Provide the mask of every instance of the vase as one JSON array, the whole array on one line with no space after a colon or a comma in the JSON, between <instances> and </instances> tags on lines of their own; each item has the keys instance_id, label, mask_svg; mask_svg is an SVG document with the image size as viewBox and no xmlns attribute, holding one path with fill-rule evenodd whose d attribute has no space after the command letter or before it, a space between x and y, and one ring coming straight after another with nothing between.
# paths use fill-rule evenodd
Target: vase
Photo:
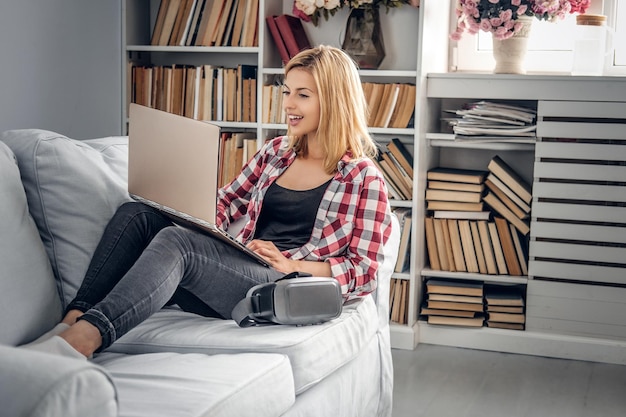
<instances>
[{"instance_id":1,"label":"vase","mask_svg":"<svg viewBox=\"0 0 626 417\"><path fill-rule=\"evenodd\" d=\"M342 49L351 56L361 69L377 69L380 65L385 56L385 51L379 13L378 8L356 8L351 10L347 21L344 40L342 45Z\"/></svg>"},{"instance_id":2,"label":"vase","mask_svg":"<svg viewBox=\"0 0 626 417\"><path fill-rule=\"evenodd\" d=\"M532 25L533 17L527 16L522 16L517 19L524 24L520 31L516 32L513 36L507 39L500 40L493 37L493 55L495 63L494 73L515 74L526 74L524 63L528 45L528 39Z\"/></svg>"}]
</instances>

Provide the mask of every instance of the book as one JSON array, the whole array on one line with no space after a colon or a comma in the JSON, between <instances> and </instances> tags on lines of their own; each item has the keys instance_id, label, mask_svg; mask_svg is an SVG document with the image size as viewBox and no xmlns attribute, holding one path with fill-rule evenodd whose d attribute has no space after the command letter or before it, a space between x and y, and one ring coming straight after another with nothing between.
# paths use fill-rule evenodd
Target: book
<instances>
[{"instance_id":1,"label":"book","mask_svg":"<svg viewBox=\"0 0 626 417\"><path fill-rule=\"evenodd\" d=\"M507 268L509 275L519 276L523 275L521 269L517 256L509 226L507 220L501 217L496 217L494 219L498 233Z\"/></svg>"},{"instance_id":2,"label":"book","mask_svg":"<svg viewBox=\"0 0 626 417\"><path fill-rule=\"evenodd\" d=\"M435 224L441 223L442 232L443 236L443 244L447 261L448 271L452 272L456 272L456 268L450 235L450 230L448 224L448 219L435 219ZM435 230L437 231L437 227Z\"/></svg>"},{"instance_id":3,"label":"book","mask_svg":"<svg viewBox=\"0 0 626 417\"><path fill-rule=\"evenodd\" d=\"M369 83L371 91L368 96L368 126L371 127L375 126L375 121L378 110L381 104L382 99L384 92L384 88L385 84L381 83Z\"/></svg>"},{"instance_id":4,"label":"book","mask_svg":"<svg viewBox=\"0 0 626 417\"><path fill-rule=\"evenodd\" d=\"M483 248L478 229L478 223L475 221L469 221L471 231L472 239L474 246L474 251L476 255L478 266L479 273L483 274L487 274L487 270L485 256L483 252Z\"/></svg>"},{"instance_id":5,"label":"book","mask_svg":"<svg viewBox=\"0 0 626 417\"><path fill-rule=\"evenodd\" d=\"M259 1L251 0L247 0L246 5L243 26L242 33L239 46L246 47L258 46L258 27Z\"/></svg>"},{"instance_id":6,"label":"book","mask_svg":"<svg viewBox=\"0 0 626 417\"><path fill-rule=\"evenodd\" d=\"M425 222L425 236L427 247L427 251L430 267L431 269L436 270L442 270L442 266L440 262L438 251L437 243L435 233L434 222L434 218L426 216L424 220Z\"/></svg>"},{"instance_id":7,"label":"book","mask_svg":"<svg viewBox=\"0 0 626 417\"><path fill-rule=\"evenodd\" d=\"M497 267L498 274L503 275L508 274L508 270L506 265L506 261L504 257L504 254L495 222L493 221L489 221L488 224L489 233L491 240Z\"/></svg>"},{"instance_id":8,"label":"book","mask_svg":"<svg viewBox=\"0 0 626 417\"><path fill-rule=\"evenodd\" d=\"M508 313L494 312L488 312L487 317L489 322L512 323L525 324L525 315L523 314Z\"/></svg>"},{"instance_id":9,"label":"book","mask_svg":"<svg viewBox=\"0 0 626 417\"><path fill-rule=\"evenodd\" d=\"M426 288L428 293L452 294L457 295L484 296L484 285L482 281L459 280L430 278L426 282Z\"/></svg>"},{"instance_id":10,"label":"book","mask_svg":"<svg viewBox=\"0 0 626 417\"><path fill-rule=\"evenodd\" d=\"M390 98L387 100L386 104L385 109L382 113L383 117L381 123L381 127L388 128L390 124L392 116L394 111L397 106L399 94L401 89L401 85L396 83L393 86Z\"/></svg>"},{"instance_id":11,"label":"book","mask_svg":"<svg viewBox=\"0 0 626 417\"><path fill-rule=\"evenodd\" d=\"M303 50L311 48L311 44L309 40L301 20L294 16L286 14L275 16L275 20L281 36L289 53L289 57L291 58Z\"/></svg>"},{"instance_id":12,"label":"book","mask_svg":"<svg viewBox=\"0 0 626 417\"><path fill-rule=\"evenodd\" d=\"M451 190L443 190L427 188L425 194L425 201L446 201L478 203L480 202L482 197L482 193L478 192L457 191Z\"/></svg>"},{"instance_id":13,"label":"book","mask_svg":"<svg viewBox=\"0 0 626 417\"><path fill-rule=\"evenodd\" d=\"M444 316L428 315L428 324L449 325L457 326L478 327L483 327L484 317L480 316L471 318L461 317L452 317Z\"/></svg>"},{"instance_id":14,"label":"book","mask_svg":"<svg viewBox=\"0 0 626 417\"><path fill-rule=\"evenodd\" d=\"M427 201L427 210L440 211L444 210L457 211L472 211L479 212L484 211L484 205L482 201L475 203L459 202L443 201L434 200L430 201Z\"/></svg>"},{"instance_id":15,"label":"book","mask_svg":"<svg viewBox=\"0 0 626 417\"><path fill-rule=\"evenodd\" d=\"M422 307L419 314L424 315L448 316L457 317L466 317L470 318L476 316L476 312L471 311L440 309L426 307Z\"/></svg>"},{"instance_id":16,"label":"book","mask_svg":"<svg viewBox=\"0 0 626 417\"><path fill-rule=\"evenodd\" d=\"M486 323L487 327L504 329L517 330L524 330L524 324L516 323L508 323L496 322L488 320Z\"/></svg>"},{"instance_id":17,"label":"book","mask_svg":"<svg viewBox=\"0 0 626 417\"><path fill-rule=\"evenodd\" d=\"M491 211L463 211L441 210L437 210L433 211L433 218L448 219L459 219L482 220L489 220L491 215Z\"/></svg>"},{"instance_id":18,"label":"book","mask_svg":"<svg viewBox=\"0 0 626 417\"><path fill-rule=\"evenodd\" d=\"M469 303L446 301L441 301L428 299L427 304L428 308L438 309L457 310L464 311L483 312L483 304L473 303Z\"/></svg>"},{"instance_id":19,"label":"book","mask_svg":"<svg viewBox=\"0 0 626 417\"><path fill-rule=\"evenodd\" d=\"M483 201L487 203L495 212L503 217L508 221L515 226L516 229L520 231L523 235L527 235L530 231L530 226L527 220L521 219L514 214L502 201L498 199L494 193L489 192L483 197Z\"/></svg>"},{"instance_id":20,"label":"book","mask_svg":"<svg viewBox=\"0 0 626 417\"><path fill-rule=\"evenodd\" d=\"M492 172L525 202L529 205L532 200L531 189L530 185L502 159L496 154L491 160L487 166L488 170Z\"/></svg>"},{"instance_id":21,"label":"book","mask_svg":"<svg viewBox=\"0 0 626 417\"><path fill-rule=\"evenodd\" d=\"M487 171L444 167L431 168L427 173L427 180L435 180L456 182L476 184L482 184L487 174Z\"/></svg>"},{"instance_id":22,"label":"book","mask_svg":"<svg viewBox=\"0 0 626 417\"><path fill-rule=\"evenodd\" d=\"M247 2L253 0L238 0L236 8L236 13L232 29L231 37L230 42L230 46L240 46L241 38L243 31L243 27L247 4Z\"/></svg>"},{"instance_id":23,"label":"book","mask_svg":"<svg viewBox=\"0 0 626 417\"><path fill-rule=\"evenodd\" d=\"M450 239L450 246L453 254L454 266L455 271L460 272L466 272L467 269L464 256L462 243L458 225L458 220L454 219L448 219L447 223Z\"/></svg>"},{"instance_id":24,"label":"book","mask_svg":"<svg viewBox=\"0 0 626 417\"><path fill-rule=\"evenodd\" d=\"M485 259L485 263L487 274L491 274L494 275L498 274L498 271L494 252L488 227L488 224L486 220L481 220L476 222L479 234L480 242L482 247L482 251Z\"/></svg>"},{"instance_id":25,"label":"book","mask_svg":"<svg viewBox=\"0 0 626 417\"><path fill-rule=\"evenodd\" d=\"M486 305L491 306L515 306L522 307L525 305L523 291L521 287L517 285L487 285L484 289L484 296Z\"/></svg>"},{"instance_id":26,"label":"book","mask_svg":"<svg viewBox=\"0 0 626 417\"><path fill-rule=\"evenodd\" d=\"M459 231L461 239L463 253L467 270L467 272L474 273L479 273L478 261L476 254L470 225L469 220L459 220L458 223Z\"/></svg>"},{"instance_id":27,"label":"book","mask_svg":"<svg viewBox=\"0 0 626 417\"><path fill-rule=\"evenodd\" d=\"M517 231L515 227L511 224L509 224L512 238L517 256L520 266L522 275L528 275L528 266L526 254L526 251L522 244L521 240Z\"/></svg>"},{"instance_id":28,"label":"book","mask_svg":"<svg viewBox=\"0 0 626 417\"><path fill-rule=\"evenodd\" d=\"M200 24L196 38L195 46L213 46L217 35L218 23L225 7L225 0L213 0L210 10L208 3L205 7L205 11L203 12Z\"/></svg>"},{"instance_id":29,"label":"book","mask_svg":"<svg viewBox=\"0 0 626 417\"><path fill-rule=\"evenodd\" d=\"M278 51L281 58L283 64L285 64L289 61L290 57L283 39L280 33L275 19L277 15L271 15L266 17L266 24Z\"/></svg>"},{"instance_id":30,"label":"book","mask_svg":"<svg viewBox=\"0 0 626 417\"><path fill-rule=\"evenodd\" d=\"M391 138L390 142L386 144L387 149L399 162L405 170L409 176L414 177L413 162L413 158L411 154L402 142L397 138Z\"/></svg>"},{"instance_id":31,"label":"book","mask_svg":"<svg viewBox=\"0 0 626 417\"><path fill-rule=\"evenodd\" d=\"M184 42L186 46L190 46L194 45L197 36L202 14L207 0L197 0L194 9L192 18L190 23L188 32Z\"/></svg>"},{"instance_id":32,"label":"book","mask_svg":"<svg viewBox=\"0 0 626 417\"><path fill-rule=\"evenodd\" d=\"M487 312L499 312L506 313L523 314L524 312L524 307L520 306L507 306L491 305L486 307Z\"/></svg>"},{"instance_id":33,"label":"book","mask_svg":"<svg viewBox=\"0 0 626 417\"><path fill-rule=\"evenodd\" d=\"M167 0L167 10L163 18L163 22L159 29L160 29L159 37L156 45L163 46L168 45L170 39L173 31L177 16L182 0ZM158 20L158 14L157 17Z\"/></svg>"},{"instance_id":34,"label":"book","mask_svg":"<svg viewBox=\"0 0 626 417\"><path fill-rule=\"evenodd\" d=\"M481 296L457 295L453 294L431 293L427 293L428 300L446 301L453 302L473 303L478 304L483 304L483 297Z\"/></svg>"},{"instance_id":35,"label":"book","mask_svg":"<svg viewBox=\"0 0 626 417\"><path fill-rule=\"evenodd\" d=\"M403 207L401 208L396 208L394 211L398 218L401 228L400 242L398 250L398 255L394 271L397 272L403 272L408 269L410 258L410 240L412 224L412 213L411 208Z\"/></svg>"},{"instance_id":36,"label":"book","mask_svg":"<svg viewBox=\"0 0 626 417\"><path fill-rule=\"evenodd\" d=\"M413 84L403 84L403 88L406 90L403 99L398 101L397 105L398 109L398 113L394 116L392 113L392 117L393 123L390 119L389 127L396 128L407 128L411 124L411 120L414 113L416 102L416 86Z\"/></svg>"},{"instance_id":37,"label":"book","mask_svg":"<svg viewBox=\"0 0 626 417\"><path fill-rule=\"evenodd\" d=\"M445 190L457 191L482 193L486 187L484 183L477 184L463 183L448 181L428 181L427 187L430 189Z\"/></svg>"},{"instance_id":38,"label":"book","mask_svg":"<svg viewBox=\"0 0 626 417\"><path fill-rule=\"evenodd\" d=\"M446 244L444 236L444 227L448 228L446 223L444 226L445 221L440 219L435 220L431 218L433 225L435 242L436 246L436 250L440 266L439 270L450 271L450 260L448 256Z\"/></svg>"},{"instance_id":39,"label":"book","mask_svg":"<svg viewBox=\"0 0 626 417\"><path fill-rule=\"evenodd\" d=\"M161 0L157 14L157 16L150 43L153 46L158 46L160 41L161 34L162 34L166 16L168 12L170 0Z\"/></svg>"}]
</instances>

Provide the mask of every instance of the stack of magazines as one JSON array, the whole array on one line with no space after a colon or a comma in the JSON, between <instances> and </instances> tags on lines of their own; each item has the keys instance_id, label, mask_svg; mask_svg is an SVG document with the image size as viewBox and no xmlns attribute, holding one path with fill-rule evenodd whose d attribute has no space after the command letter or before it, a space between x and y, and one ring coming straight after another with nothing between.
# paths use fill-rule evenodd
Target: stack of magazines
<instances>
[{"instance_id":1,"label":"stack of magazines","mask_svg":"<svg viewBox=\"0 0 626 417\"><path fill-rule=\"evenodd\" d=\"M507 104L484 101L468 103L458 110L445 110L446 113L454 114L454 117L442 118L452 127L456 140L489 141L500 141L509 139L523 139L534 140L536 136L536 109Z\"/></svg>"}]
</instances>

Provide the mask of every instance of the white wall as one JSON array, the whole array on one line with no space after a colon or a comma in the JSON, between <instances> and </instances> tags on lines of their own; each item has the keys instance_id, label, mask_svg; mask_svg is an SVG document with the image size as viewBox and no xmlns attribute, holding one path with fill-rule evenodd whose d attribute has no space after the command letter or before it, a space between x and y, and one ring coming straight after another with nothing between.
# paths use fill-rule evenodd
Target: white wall
<instances>
[{"instance_id":1,"label":"white wall","mask_svg":"<svg viewBox=\"0 0 626 417\"><path fill-rule=\"evenodd\" d=\"M3 0L0 9L0 132L8 129L37 128L51 130L74 138L83 139L121 134L121 17L120 0Z\"/></svg>"}]
</instances>

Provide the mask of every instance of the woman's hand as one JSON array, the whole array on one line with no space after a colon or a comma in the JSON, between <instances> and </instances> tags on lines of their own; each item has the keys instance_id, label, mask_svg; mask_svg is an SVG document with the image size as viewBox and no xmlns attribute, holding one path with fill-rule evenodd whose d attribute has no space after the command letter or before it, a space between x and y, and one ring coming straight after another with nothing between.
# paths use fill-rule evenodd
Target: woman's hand
<instances>
[{"instance_id":1,"label":"woman's hand","mask_svg":"<svg viewBox=\"0 0 626 417\"><path fill-rule=\"evenodd\" d=\"M297 271L297 262L286 258L276 246L271 241L257 240L253 240L247 244L248 248L249 248L269 262L272 267L282 273L286 274Z\"/></svg>"},{"instance_id":2,"label":"woman's hand","mask_svg":"<svg viewBox=\"0 0 626 417\"><path fill-rule=\"evenodd\" d=\"M268 261L273 268L280 272L287 274L294 272L305 272L317 277L332 277L331 268L329 262L315 261L294 260L285 257L277 247L271 241L257 240L253 240L246 245L256 253Z\"/></svg>"}]
</instances>

